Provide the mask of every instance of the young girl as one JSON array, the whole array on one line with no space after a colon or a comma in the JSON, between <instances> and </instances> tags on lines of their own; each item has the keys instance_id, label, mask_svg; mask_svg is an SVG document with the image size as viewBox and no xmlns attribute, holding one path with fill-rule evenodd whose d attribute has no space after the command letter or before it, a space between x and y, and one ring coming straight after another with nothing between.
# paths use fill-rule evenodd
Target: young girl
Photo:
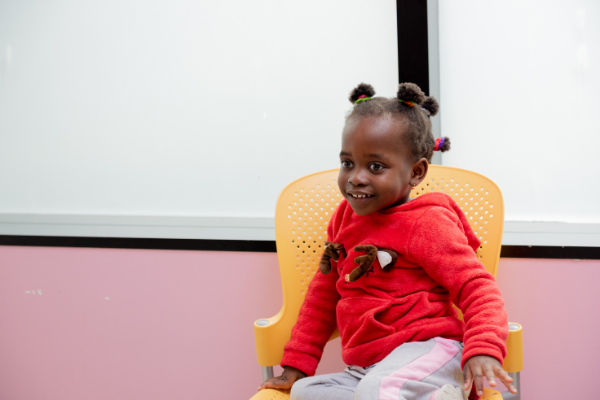
<instances>
[{"instance_id":1,"label":"young girl","mask_svg":"<svg viewBox=\"0 0 600 400\"><path fill-rule=\"evenodd\" d=\"M291 389L291 400L337 400L466 399L471 388L475 386L471 399L483 394L482 376L494 387L497 376L511 392L516 393L512 380L501 367L506 351L505 341L508 334L508 325L502 298L494 279L477 259L475 252L480 244L459 207L447 194L432 192L411 200L410 191L424 179L434 150L447 151L451 147L448 137L433 140L430 117L436 115L439 107L435 98L425 96L416 84L404 83L399 86L397 98L373 97L375 93L371 85L361 84L351 92L350 99L354 106L346 121L342 136L341 163L338 184L344 198L332 216L328 228L328 243L321 260L320 269L310 286L282 360L283 374L263 382L260 388ZM349 366L344 372L313 377L325 344L336 327L340 330L344 360ZM451 304L456 303L464 314L464 324Z\"/></svg>"}]
</instances>

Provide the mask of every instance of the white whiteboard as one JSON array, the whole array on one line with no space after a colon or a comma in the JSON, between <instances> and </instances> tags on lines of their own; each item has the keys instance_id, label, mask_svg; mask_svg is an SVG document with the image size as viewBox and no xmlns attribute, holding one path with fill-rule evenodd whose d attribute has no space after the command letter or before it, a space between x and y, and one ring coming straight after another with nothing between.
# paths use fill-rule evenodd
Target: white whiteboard
<instances>
[{"instance_id":1,"label":"white whiteboard","mask_svg":"<svg viewBox=\"0 0 600 400\"><path fill-rule=\"evenodd\" d=\"M442 164L475 170L496 180L504 194L507 221L555 221L567 223L600 223L600 186L597 181L600 170L600 117L600 4L597 0L547 1L542 0L489 2L470 0L439 1L439 19L441 132L452 139L453 149L442 157ZM587 229L578 231L584 236L590 234ZM595 236L600 239L600 229L595 228ZM579 239L569 245L583 242Z\"/></svg>"},{"instance_id":2,"label":"white whiteboard","mask_svg":"<svg viewBox=\"0 0 600 400\"><path fill-rule=\"evenodd\" d=\"M65 0L27 2L7 0L0 2L0 214L227 217L271 218L279 191L290 181L307 173L338 166L339 143L350 90L362 81L372 83L380 95L393 96L397 86L397 43L395 2L346 0L296 2L269 0L196 1L112 0L78 2Z\"/></svg>"}]
</instances>

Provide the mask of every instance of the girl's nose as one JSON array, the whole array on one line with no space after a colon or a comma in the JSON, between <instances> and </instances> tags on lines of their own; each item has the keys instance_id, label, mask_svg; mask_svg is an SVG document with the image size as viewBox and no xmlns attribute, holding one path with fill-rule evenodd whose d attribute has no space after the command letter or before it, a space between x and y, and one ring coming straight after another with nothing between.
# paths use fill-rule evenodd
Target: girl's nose
<instances>
[{"instance_id":1,"label":"girl's nose","mask_svg":"<svg viewBox=\"0 0 600 400\"><path fill-rule=\"evenodd\" d=\"M366 171L360 170L356 170L356 172L349 177L348 181L351 185L356 186L363 186L368 184L368 180L366 175Z\"/></svg>"}]
</instances>

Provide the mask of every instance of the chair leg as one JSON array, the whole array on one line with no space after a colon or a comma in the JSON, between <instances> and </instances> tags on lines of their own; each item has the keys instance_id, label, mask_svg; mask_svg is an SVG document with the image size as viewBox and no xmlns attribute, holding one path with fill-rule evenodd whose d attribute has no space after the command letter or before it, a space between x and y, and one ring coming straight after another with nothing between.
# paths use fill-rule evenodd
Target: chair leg
<instances>
[{"instance_id":1,"label":"chair leg","mask_svg":"<svg viewBox=\"0 0 600 400\"><path fill-rule=\"evenodd\" d=\"M502 396L503 400L521 400L520 374L520 372L515 372L517 373L509 373L509 377L513 378L513 384L517 390L517 394L513 394L508 391L502 393Z\"/></svg>"},{"instance_id":2,"label":"chair leg","mask_svg":"<svg viewBox=\"0 0 600 400\"><path fill-rule=\"evenodd\" d=\"M263 381L264 381L274 376L273 368L272 366L268 367L264 367L263 365L262 370Z\"/></svg>"}]
</instances>

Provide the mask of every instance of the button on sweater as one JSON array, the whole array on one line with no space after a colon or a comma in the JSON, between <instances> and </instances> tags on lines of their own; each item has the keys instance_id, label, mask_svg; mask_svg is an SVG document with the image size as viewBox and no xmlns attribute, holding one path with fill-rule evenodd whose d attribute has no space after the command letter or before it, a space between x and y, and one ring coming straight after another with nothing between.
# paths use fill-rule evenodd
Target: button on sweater
<instances>
[{"instance_id":1,"label":"button on sweater","mask_svg":"<svg viewBox=\"0 0 600 400\"><path fill-rule=\"evenodd\" d=\"M506 354L507 318L502 297L493 276L487 272L475 253L480 244L459 206L445 193L429 193L403 204L365 216L356 215L346 200L342 201L332 216L328 226L328 241L345 245L346 255L342 254L337 262L332 260L332 271L326 275L317 271L310 285L290 340L286 346L281 365L298 368L309 376L314 374L326 343L337 326L341 336L343 361L347 364L366 367L380 361L403 343L441 337L465 342L462 363L476 355L489 355L502 362ZM395 266L382 269L377 259L369 271L352 283L343 278L356 267L355 258L365 254L353 250L358 245L371 245L381 249L390 249L399 254ZM464 315L464 322L460 320L453 303L461 309Z\"/></svg>"}]
</instances>

